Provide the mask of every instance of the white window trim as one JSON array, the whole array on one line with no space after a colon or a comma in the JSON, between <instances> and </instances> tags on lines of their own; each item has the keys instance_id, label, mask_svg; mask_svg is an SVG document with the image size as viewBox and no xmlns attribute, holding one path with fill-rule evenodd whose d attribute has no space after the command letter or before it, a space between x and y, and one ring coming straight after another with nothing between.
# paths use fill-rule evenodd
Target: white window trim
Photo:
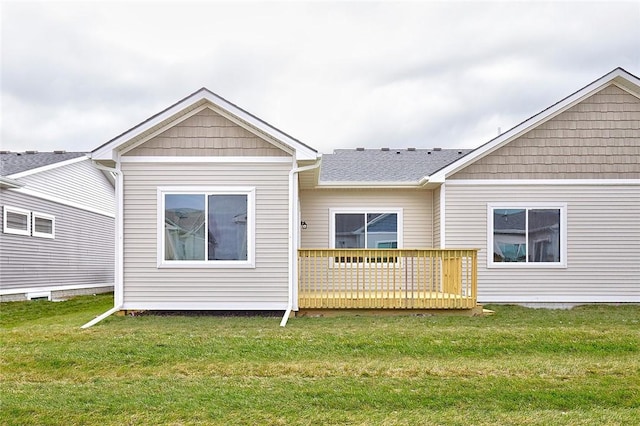
<instances>
[{"instance_id":1,"label":"white window trim","mask_svg":"<svg viewBox=\"0 0 640 426\"><path fill-rule=\"evenodd\" d=\"M255 217L256 206L255 201L255 187L238 187L196 186L169 186L167 187L157 187L157 268L255 268L255 240L256 236ZM197 260L193 261L175 260L164 260L165 246L164 219L165 202L164 194L223 195L247 195L247 260Z\"/></svg>"},{"instance_id":2,"label":"white window trim","mask_svg":"<svg viewBox=\"0 0 640 426\"><path fill-rule=\"evenodd\" d=\"M567 203L550 203L532 202L528 203L516 202L512 203L506 202L498 203L487 203L487 268L504 269L566 269L568 264L567 261ZM493 232L493 209L504 209L506 208L523 209L560 209L560 262L493 262L494 247Z\"/></svg>"},{"instance_id":3,"label":"white window trim","mask_svg":"<svg viewBox=\"0 0 640 426\"><path fill-rule=\"evenodd\" d=\"M8 234L12 234L30 236L31 234L31 211L24 209L5 205L3 208L3 232ZM8 227L8 220L7 216L9 212L24 215L27 217L27 223L26 230L23 230L11 228Z\"/></svg>"},{"instance_id":4,"label":"white window trim","mask_svg":"<svg viewBox=\"0 0 640 426\"><path fill-rule=\"evenodd\" d=\"M397 214L397 248L399 249L403 248L403 208L374 207L369 208L329 208L329 231L330 239L329 244L330 248L335 249L335 214L363 214L372 213L393 214Z\"/></svg>"},{"instance_id":5,"label":"white window trim","mask_svg":"<svg viewBox=\"0 0 640 426\"><path fill-rule=\"evenodd\" d=\"M32 212L31 222L32 228L32 236L36 237L54 239L55 237L55 216L50 215L36 212ZM36 218L48 220L52 221L52 233L42 233L36 231Z\"/></svg>"}]
</instances>

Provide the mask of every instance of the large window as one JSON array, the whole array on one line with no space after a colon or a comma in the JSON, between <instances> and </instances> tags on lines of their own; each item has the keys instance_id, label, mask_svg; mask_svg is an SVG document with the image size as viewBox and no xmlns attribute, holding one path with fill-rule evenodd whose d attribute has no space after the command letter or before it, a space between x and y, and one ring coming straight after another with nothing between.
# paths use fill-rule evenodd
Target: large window
<instances>
[{"instance_id":1,"label":"large window","mask_svg":"<svg viewBox=\"0 0 640 426\"><path fill-rule=\"evenodd\" d=\"M489 226L488 266L500 267L537 266L566 267L566 206L553 204L529 205L503 204L493 204L488 206Z\"/></svg>"},{"instance_id":2,"label":"large window","mask_svg":"<svg viewBox=\"0 0 640 426\"><path fill-rule=\"evenodd\" d=\"M249 267L253 266L254 226L254 188L229 189L209 188L198 191L186 191L169 188L159 189L159 204L161 208L159 214L160 243L159 266L240 266Z\"/></svg>"},{"instance_id":3,"label":"large window","mask_svg":"<svg viewBox=\"0 0 640 426\"><path fill-rule=\"evenodd\" d=\"M374 209L370 210L348 209L331 209L330 214L331 240L331 247L341 249L393 249L402 247L402 209ZM356 259L347 259L351 261Z\"/></svg>"}]
</instances>

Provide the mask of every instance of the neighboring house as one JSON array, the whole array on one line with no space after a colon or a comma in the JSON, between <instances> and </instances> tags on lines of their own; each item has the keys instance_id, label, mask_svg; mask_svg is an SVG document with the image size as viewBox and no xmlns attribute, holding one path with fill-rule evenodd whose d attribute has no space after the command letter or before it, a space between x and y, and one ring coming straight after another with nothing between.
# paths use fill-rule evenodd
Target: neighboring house
<instances>
[{"instance_id":1,"label":"neighboring house","mask_svg":"<svg viewBox=\"0 0 640 426\"><path fill-rule=\"evenodd\" d=\"M427 149L338 150L322 157L315 150L203 88L93 151L92 158L117 174L119 237L115 309L295 310L299 308L333 308L469 309L479 302L538 303L640 302L640 79L619 68L475 150Z\"/></svg>"},{"instance_id":2,"label":"neighboring house","mask_svg":"<svg viewBox=\"0 0 640 426\"><path fill-rule=\"evenodd\" d=\"M75 295L113 291L114 277L114 267L115 201L113 179L110 173L99 171L85 153L57 151L53 152L15 152L1 151L0 156L0 201L3 223L0 235L0 300L7 301L41 298L55 299Z\"/></svg>"}]
</instances>

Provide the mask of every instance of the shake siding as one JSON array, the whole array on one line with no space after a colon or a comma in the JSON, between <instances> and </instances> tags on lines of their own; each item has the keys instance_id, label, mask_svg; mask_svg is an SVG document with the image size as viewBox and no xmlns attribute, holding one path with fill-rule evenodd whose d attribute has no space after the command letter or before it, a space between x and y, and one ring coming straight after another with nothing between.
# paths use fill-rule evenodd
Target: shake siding
<instances>
[{"instance_id":1,"label":"shake siding","mask_svg":"<svg viewBox=\"0 0 640 426\"><path fill-rule=\"evenodd\" d=\"M78 209L18 193L12 190L0 189L2 208L6 205L55 216L55 239L19 235L0 233L0 290L42 287L85 285L90 286L101 284L112 287L114 280L114 219L106 216Z\"/></svg>"},{"instance_id":2,"label":"shake siding","mask_svg":"<svg viewBox=\"0 0 640 426\"><path fill-rule=\"evenodd\" d=\"M611 85L576 105L453 175L449 179L592 179L640 179L640 99L615 86Z\"/></svg>"},{"instance_id":3,"label":"shake siding","mask_svg":"<svg viewBox=\"0 0 640 426\"><path fill-rule=\"evenodd\" d=\"M386 189L318 189L316 190L303 190L300 195L301 207L301 220L308 222L308 228L300 231L301 237L301 248L329 248L329 238L331 231L329 227L329 209L334 208L403 208L403 214L404 248L433 248L432 219L432 191L420 190Z\"/></svg>"},{"instance_id":4,"label":"shake siding","mask_svg":"<svg viewBox=\"0 0 640 426\"><path fill-rule=\"evenodd\" d=\"M258 303L252 308L275 309L285 309L288 295L288 173L293 165L289 163L123 163L122 168L125 176L124 185L125 200L124 205L124 300L127 307L134 308L143 304L164 303L181 303L183 307L192 304L211 304L211 309L225 309L220 303L233 305L236 310L237 304ZM157 268L157 186L191 186L256 187L256 209L255 269L243 268Z\"/></svg>"},{"instance_id":5,"label":"shake siding","mask_svg":"<svg viewBox=\"0 0 640 426\"><path fill-rule=\"evenodd\" d=\"M18 179L25 188L70 202L109 213L115 214L115 205L114 188L103 173L99 170L88 159L76 163L27 176Z\"/></svg>"},{"instance_id":6,"label":"shake siding","mask_svg":"<svg viewBox=\"0 0 640 426\"><path fill-rule=\"evenodd\" d=\"M446 203L447 207L446 228L446 240L449 247L480 248L478 263L478 289L480 302L640 302L640 189L639 185L575 186L535 186L447 185ZM524 268L520 269L487 269L487 204L492 202L556 202L567 203L567 226L568 240L567 269Z\"/></svg>"},{"instance_id":7,"label":"shake siding","mask_svg":"<svg viewBox=\"0 0 640 426\"><path fill-rule=\"evenodd\" d=\"M291 155L280 149L217 113L207 108L168 129L159 135L126 153L126 156L273 156L287 156Z\"/></svg>"}]
</instances>

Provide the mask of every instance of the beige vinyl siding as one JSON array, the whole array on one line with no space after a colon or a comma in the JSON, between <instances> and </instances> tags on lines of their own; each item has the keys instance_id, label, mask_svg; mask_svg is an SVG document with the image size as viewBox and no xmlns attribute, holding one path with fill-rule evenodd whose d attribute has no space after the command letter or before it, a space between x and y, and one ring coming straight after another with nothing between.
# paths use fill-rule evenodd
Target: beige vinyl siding
<instances>
[{"instance_id":1,"label":"beige vinyl siding","mask_svg":"<svg viewBox=\"0 0 640 426\"><path fill-rule=\"evenodd\" d=\"M114 188L103 173L94 166L90 159L78 162L26 176L18 179L26 189L47 195L68 202L115 215L115 205Z\"/></svg>"},{"instance_id":2,"label":"beige vinyl siding","mask_svg":"<svg viewBox=\"0 0 640 426\"><path fill-rule=\"evenodd\" d=\"M440 194L443 187L439 187L432 191L433 213L433 248L440 248L441 241L440 234Z\"/></svg>"},{"instance_id":3,"label":"beige vinyl siding","mask_svg":"<svg viewBox=\"0 0 640 426\"><path fill-rule=\"evenodd\" d=\"M168 129L125 154L125 156L265 156L287 156L291 155L210 109L206 108L201 111Z\"/></svg>"},{"instance_id":4,"label":"beige vinyl siding","mask_svg":"<svg viewBox=\"0 0 640 426\"><path fill-rule=\"evenodd\" d=\"M64 286L93 287L97 285L113 286L114 278L114 218L37 198L7 189L0 189L0 196L2 207L9 206L54 216L55 220L55 238L43 238L24 235L5 234L0 227L0 290L60 287Z\"/></svg>"},{"instance_id":5,"label":"beige vinyl siding","mask_svg":"<svg viewBox=\"0 0 640 426\"><path fill-rule=\"evenodd\" d=\"M640 178L640 99L614 85L610 85L548 121L454 174L449 179L606 179Z\"/></svg>"},{"instance_id":6,"label":"beige vinyl siding","mask_svg":"<svg viewBox=\"0 0 640 426\"><path fill-rule=\"evenodd\" d=\"M446 189L446 246L451 247L479 248L478 269L478 290L480 302L559 302L568 303L591 302L640 302L640 187L636 185L461 185L448 183ZM495 202L543 202L567 204L567 269L535 268L509 269L487 268L487 204Z\"/></svg>"},{"instance_id":7,"label":"beige vinyl siding","mask_svg":"<svg viewBox=\"0 0 640 426\"><path fill-rule=\"evenodd\" d=\"M125 200L124 205L124 305L130 307L169 303L175 310L179 306L186 309L191 305L199 304L198 310L210 303L212 309L224 309L224 304L229 304L231 310L242 306L260 309L285 309L288 295L288 173L292 166L290 162L242 163L127 163L123 163ZM157 188L161 186L184 186L255 187L256 207L255 268L157 268Z\"/></svg>"},{"instance_id":8,"label":"beige vinyl siding","mask_svg":"<svg viewBox=\"0 0 640 426\"><path fill-rule=\"evenodd\" d=\"M433 244L432 225L432 192L427 190L403 189L318 189L316 190L303 190L300 195L301 209L301 219L307 223L308 228L300 231L301 235L301 248L330 248L329 209L334 208L403 208L403 236L404 248L432 248Z\"/></svg>"}]
</instances>

